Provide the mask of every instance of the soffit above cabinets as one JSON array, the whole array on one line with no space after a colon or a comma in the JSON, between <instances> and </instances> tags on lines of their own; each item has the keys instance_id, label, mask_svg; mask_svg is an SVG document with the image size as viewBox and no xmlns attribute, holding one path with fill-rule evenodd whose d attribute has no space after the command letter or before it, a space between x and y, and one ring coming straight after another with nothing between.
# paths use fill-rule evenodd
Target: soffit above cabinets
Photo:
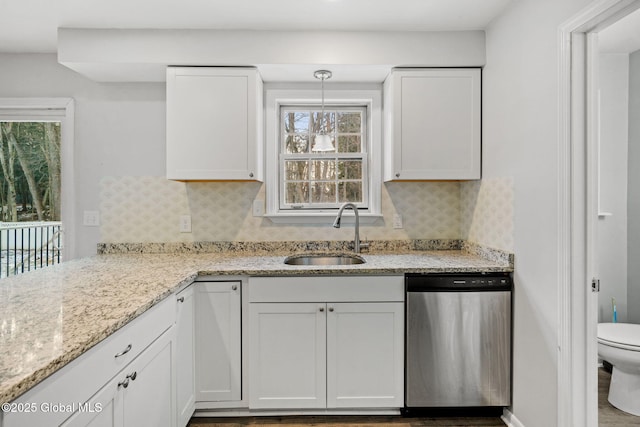
<instances>
[{"instance_id":1,"label":"soffit above cabinets","mask_svg":"<svg viewBox=\"0 0 640 427\"><path fill-rule=\"evenodd\" d=\"M195 29L289 31L313 30L334 31L455 31L484 29L497 16L511 4L513 0L330 0L135 0L114 0L106 1L66 0L54 1L32 0L2 0L2 13L0 17L0 52L23 53L54 53L57 48L57 29L62 27L94 29L103 28L136 29Z\"/></svg>"},{"instance_id":2,"label":"soffit above cabinets","mask_svg":"<svg viewBox=\"0 0 640 427\"><path fill-rule=\"evenodd\" d=\"M190 30L144 30L59 28L58 33L58 62L93 80L100 82L164 82L168 65L194 66L257 66L264 82L314 82L313 71L319 68L331 68L334 73L333 82L382 82L393 67L482 67L485 63L485 31L391 32L300 31Z\"/></svg>"}]
</instances>

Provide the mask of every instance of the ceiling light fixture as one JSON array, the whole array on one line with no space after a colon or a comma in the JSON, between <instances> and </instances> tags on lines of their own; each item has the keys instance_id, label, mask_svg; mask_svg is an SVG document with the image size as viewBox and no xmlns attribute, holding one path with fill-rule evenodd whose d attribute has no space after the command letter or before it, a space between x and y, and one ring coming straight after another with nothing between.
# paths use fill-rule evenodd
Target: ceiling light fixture
<instances>
[{"instance_id":1,"label":"ceiling light fixture","mask_svg":"<svg viewBox=\"0 0 640 427\"><path fill-rule=\"evenodd\" d=\"M321 106L321 121L320 134L315 136L314 144L312 150L316 152L324 152L335 151L332 139L326 132L324 108L324 81L332 76L331 71L325 70L319 70L314 72L314 77L321 80L321 89L322 93Z\"/></svg>"}]
</instances>

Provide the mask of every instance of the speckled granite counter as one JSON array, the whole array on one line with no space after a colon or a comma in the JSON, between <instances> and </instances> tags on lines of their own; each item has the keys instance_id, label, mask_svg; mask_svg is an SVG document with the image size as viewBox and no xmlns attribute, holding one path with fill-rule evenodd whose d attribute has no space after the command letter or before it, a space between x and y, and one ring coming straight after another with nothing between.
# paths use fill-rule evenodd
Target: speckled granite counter
<instances>
[{"instance_id":1,"label":"speckled granite counter","mask_svg":"<svg viewBox=\"0 0 640 427\"><path fill-rule=\"evenodd\" d=\"M399 254L363 254L366 264L345 266L290 266L283 264L285 254L272 253L267 256L249 256L242 252L194 253L190 252L150 254L131 253L102 255L73 261L0 281L0 403L11 401L169 295L199 275L283 275L400 274L407 272L470 272L513 271L513 259L499 260L483 258L468 250L409 251Z\"/></svg>"}]
</instances>

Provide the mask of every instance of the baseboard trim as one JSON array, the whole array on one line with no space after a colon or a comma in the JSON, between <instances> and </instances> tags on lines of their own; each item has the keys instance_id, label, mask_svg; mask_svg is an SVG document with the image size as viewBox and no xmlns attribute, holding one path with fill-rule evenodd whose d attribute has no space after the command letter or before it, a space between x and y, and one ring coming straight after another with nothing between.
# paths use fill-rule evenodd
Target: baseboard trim
<instances>
[{"instance_id":1,"label":"baseboard trim","mask_svg":"<svg viewBox=\"0 0 640 427\"><path fill-rule=\"evenodd\" d=\"M502 417L501 418L505 423L508 427L525 427L523 423L518 420L513 413L506 408L504 408Z\"/></svg>"},{"instance_id":2,"label":"baseboard trim","mask_svg":"<svg viewBox=\"0 0 640 427\"><path fill-rule=\"evenodd\" d=\"M343 409L293 410L269 410L265 409L255 410L251 410L247 408L236 408L238 409L220 410L213 410L197 409L192 417L242 417L295 416L301 416L310 415L315 416L332 415L345 416L352 415L359 416L368 415L372 416L381 415L400 415L400 409L370 409L366 408L358 409Z\"/></svg>"}]
</instances>

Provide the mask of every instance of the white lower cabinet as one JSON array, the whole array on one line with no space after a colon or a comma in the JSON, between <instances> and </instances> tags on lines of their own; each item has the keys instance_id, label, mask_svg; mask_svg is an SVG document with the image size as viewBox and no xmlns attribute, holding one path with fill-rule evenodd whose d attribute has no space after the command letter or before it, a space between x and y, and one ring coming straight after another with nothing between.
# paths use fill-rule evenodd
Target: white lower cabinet
<instances>
[{"instance_id":1,"label":"white lower cabinet","mask_svg":"<svg viewBox=\"0 0 640 427\"><path fill-rule=\"evenodd\" d=\"M62 425L66 427L83 427L87 426L96 427L136 426L171 427L175 425L174 395L174 386L175 376L173 360L174 354L174 335L175 329L171 328L142 353L100 390L88 401L84 403L82 408Z\"/></svg>"},{"instance_id":2,"label":"white lower cabinet","mask_svg":"<svg viewBox=\"0 0 640 427\"><path fill-rule=\"evenodd\" d=\"M194 285L192 284L177 294L176 315L176 404L177 426L182 427L187 425L195 409L195 332L194 328L195 316Z\"/></svg>"},{"instance_id":3,"label":"white lower cabinet","mask_svg":"<svg viewBox=\"0 0 640 427\"><path fill-rule=\"evenodd\" d=\"M241 302L240 298L241 286L241 281L219 281L214 282L195 282L195 344L196 400L198 408L207 407L206 402L225 402L241 400Z\"/></svg>"},{"instance_id":4,"label":"white lower cabinet","mask_svg":"<svg viewBox=\"0 0 640 427\"><path fill-rule=\"evenodd\" d=\"M250 315L250 409L267 408L326 408L326 305L313 303L262 303L251 304Z\"/></svg>"},{"instance_id":5,"label":"white lower cabinet","mask_svg":"<svg viewBox=\"0 0 640 427\"><path fill-rule=\"evenodd\" d=\"M370 303L250 303L250 409L381 408L403 407L403 386L404 366L403 361L404 307L402 302L378 302Z\"/></svg>"},{"instance_id":6,"label":"white lower cabinet","mask_svg":"<svg viewBox=\"0 0 640 427\"><path fill-rule=\"evenodd\" d=\"M329 303L328 307L327 320L327 407L334 408L403 407L404 347L404 303Z\"/></svg>"},{"instance_id":7,"label":"white lower cabinet","mask_svg":"<svg viewBox=\"0 0 640 427\"><path fill-rule=\"evenodd\" d=\"M19 397L14 402L18 405L37 405L37 410L29 412L3 413L0 423L3 427L61 426L175 426L175 327L175 300L166 299L150 309Z\"/></svg>"}]
</instances>

